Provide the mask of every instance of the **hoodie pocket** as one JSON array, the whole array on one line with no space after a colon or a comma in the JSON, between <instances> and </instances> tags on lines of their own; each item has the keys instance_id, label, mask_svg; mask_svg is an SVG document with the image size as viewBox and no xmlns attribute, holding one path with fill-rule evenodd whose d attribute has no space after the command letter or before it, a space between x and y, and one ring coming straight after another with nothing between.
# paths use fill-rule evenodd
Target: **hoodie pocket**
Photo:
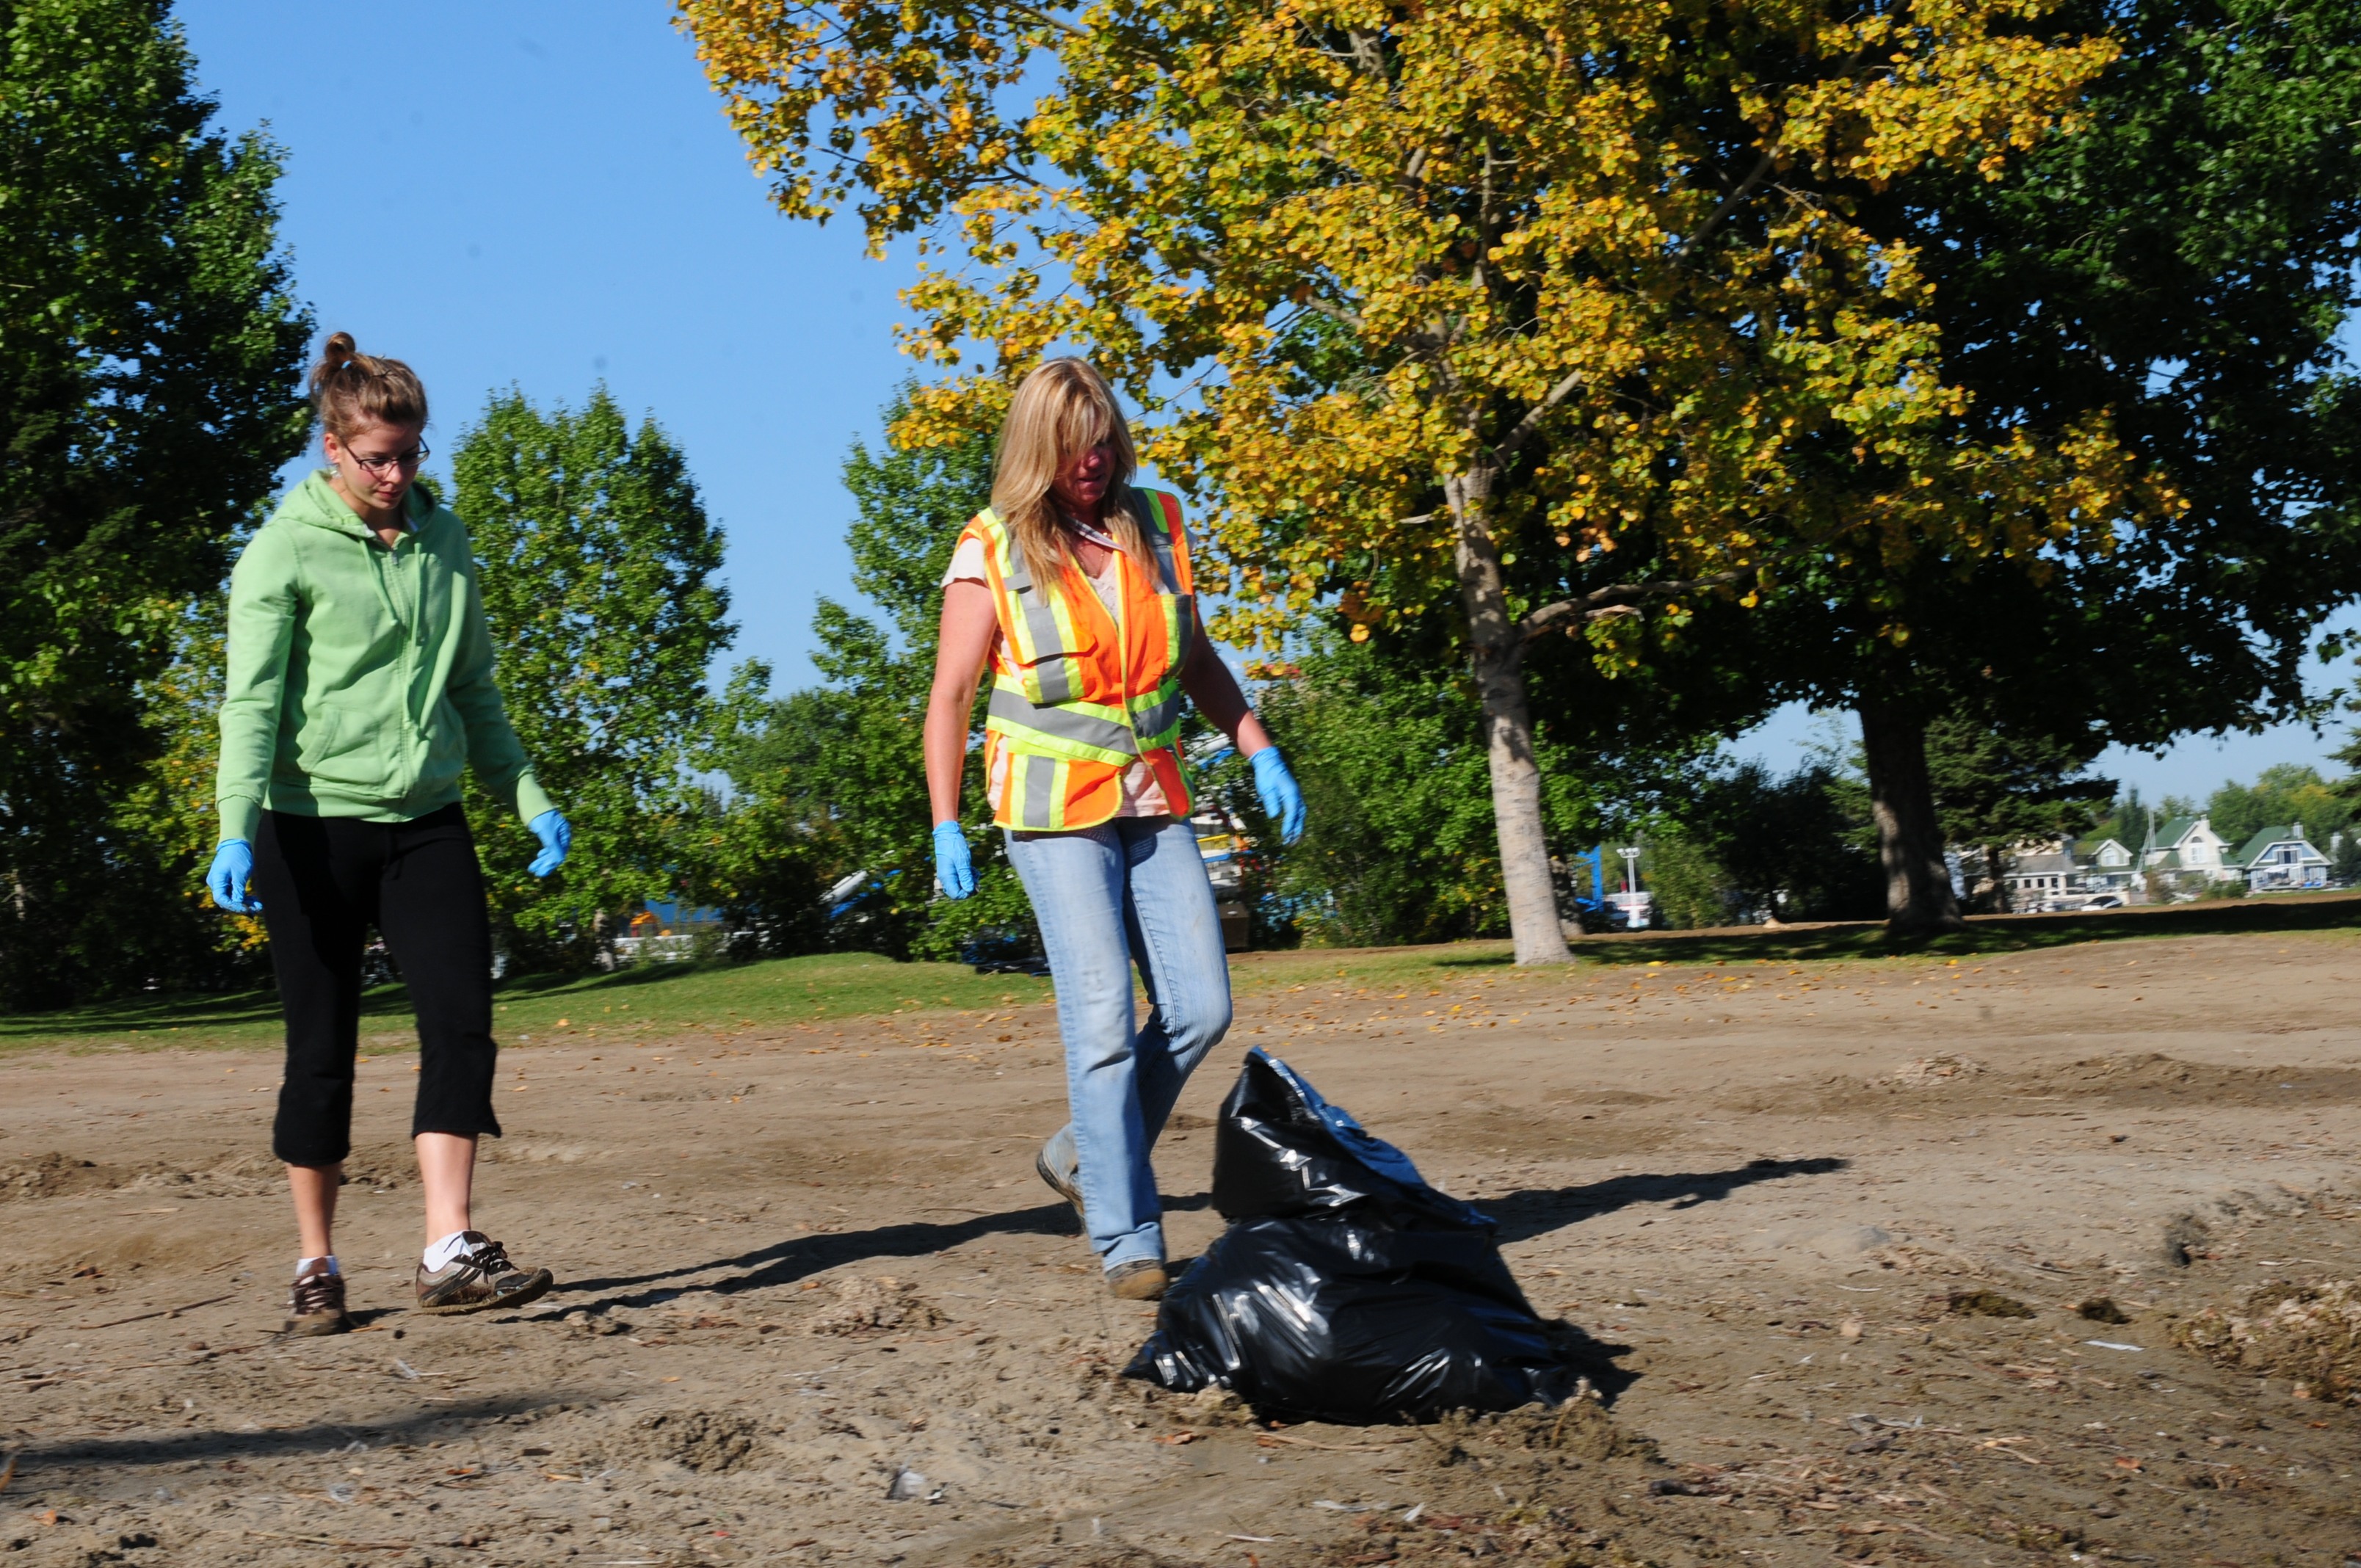
<instances>
[{"instance_id":1,"label":"hoodie pocket","mask_svg":"<svg viewBox=\"0 0 2361 1568\"><path fill-rule=\"evenodd\" d=\"M375 790L383 784L381 768L378 766L376 739L372 727L335 707L323 707L311 713L299 733L298 766L314 783L351 789Z\"/></svg>"}]
</instances>

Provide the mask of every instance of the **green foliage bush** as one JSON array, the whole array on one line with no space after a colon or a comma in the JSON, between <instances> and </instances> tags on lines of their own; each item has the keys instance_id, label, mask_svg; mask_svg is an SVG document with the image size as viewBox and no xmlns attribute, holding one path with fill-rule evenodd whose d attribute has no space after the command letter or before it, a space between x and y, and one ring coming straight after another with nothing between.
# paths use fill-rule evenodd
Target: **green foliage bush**
<instances>
[{"instance_id":1,"label":"green foliage bush","mask_svg":"<svg viewBox=\"0 0 2361 1568\"><path fill-rule=\"evenodd\" d=\"M1032 914L989 819L977 758L970 759L962 812L978 876L978 893L964 902L943 899L936 893L921 734L933 674L942 575L960 531L989 500L994 446L980 434L959 444L911 452L855 443L841 470L856 509L847 532L855 585L883 620L824 598L813 620L822 684L753 706L719 754L737 795L766 799L794 826L821 888L856 872L865 874L851 910L809 935L815 945L860 948L900 957L950 957L976 936L1004 931L1024 944L1034 940ZM890 425L906 406L899 399L884 411Z\"/></svg>"},{"instance_id":2,"label":"green foliage bush","mask_svg":"<svg viewBox=\"0 0 2361 1568\"><path fill-rule=\"evenodd\" d=\"M538 409L518 390L495 395L455 453L456 508L470 530L509 713L540 780L568 817L575 836L567 865L547 880L529 875L533 842L525 827L469 783L469 815L482 847L497 939L521 971L589 968L642 901L722 902L742 908L761 950L794 946L793 924L774 934L759 910L815 894L801 844L763 817L762 796L726 802L698 782L731 718L708 690L708 671L734 638L726 591L713 579L723 560L723 533L708 521L680 449L650 420L634 429L603 387L579 411ZM758 674L745 671L730 694L741 703Z\"/></svg>"},{"instance_id":3,"label":"green foliage bush","mask_svg":"<svg viewBox=\"0 0 2361 1568\"><path fill-rule=\"evenodd\" d=\"M209 630L195 603L223 578L234 533L255 521L279 467L300 449L307 416L294 392L311 321L295 301L275 233L280 152L257 134L233 138L217 128L177 26L155 0L18 0L0 9L0 1005L38 1008L158 987L215 988L252 975L241 932L203 903L196 883L213 849L210 767L192 769L180 738L203 697L186 683L168 690L176 653L204 644Z\"/></svg>"}]
</instances>

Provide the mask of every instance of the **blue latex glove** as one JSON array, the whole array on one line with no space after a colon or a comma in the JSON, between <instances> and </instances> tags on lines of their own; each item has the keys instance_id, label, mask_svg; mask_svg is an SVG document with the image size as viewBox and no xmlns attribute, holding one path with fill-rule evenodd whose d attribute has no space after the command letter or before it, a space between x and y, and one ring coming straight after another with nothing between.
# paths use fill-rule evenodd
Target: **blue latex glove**
<instances>
[{"instance_id":1,"label":"blue latex glove","mask_svg":"<svg viewBox=\"0 0 2361 1568\"><path fill-rule=\"evenodd\" d=\"M254 865L254 855L251 844L243 839L221 841L204 880L217 906L229 913L258 914L262 905L247 891Z\"/></svg>"},{"instance_id":2,"label":"blue latex glove","mask_svg":"<svg viewBox=\"0 0 2361 1568\"><path fill-rule=\"evenodd\" d=\"M933 839L938 884L942 894L954 900L962 900L972 894L976 886L970 849L958 821L945 821L937 825L933 831Z\"/></svg>"},{"instance_id":3,"label":"blue latex glove","mask_svg":"<svg viewBox=\"0 0 2361 1568\"><path fill-rule=\"evenodd\" d=\"M1293 844L1301 838L1305 823L1305 805L1301 790L1277 748L1273 745L1257 752L1249 759L1260 800L1266 813L1279 828L1282 844Z\"/></svg>"},{"instance_id":4,"label":"blue latex glove","mask_svg":"<svg viewBox=\"0 0 2361 1568\"><path fill-rule=\"evenodd\" d=\"M528 867L532 874L544 879L561 866L568 856L571 840L570 826L559 811L552 809L538 816L528 824L529 829L540 839L544 848Z\"/></svg>"}]
</instances>

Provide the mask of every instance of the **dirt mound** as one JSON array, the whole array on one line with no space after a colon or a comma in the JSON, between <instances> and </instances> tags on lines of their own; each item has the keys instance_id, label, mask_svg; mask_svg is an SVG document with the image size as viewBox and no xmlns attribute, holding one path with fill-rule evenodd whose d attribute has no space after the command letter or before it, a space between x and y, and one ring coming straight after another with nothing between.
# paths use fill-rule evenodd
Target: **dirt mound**
<instances>
[{"instance_id":1,"label":"dirt mound","mask_svg":"<svg viewBox=\"0 0 2361 1568\"><path fill-rule=\"evenodd\" d=\"M2296 1397L2361 1403L2361 1281L2345 1280L2312 1286L2268 1285L2250 1294L2242 1312L2234 1314L2212 1307L2173 1326L2175 1342L2232 1368L2290 1379Z\"/></svg>"},{"instance_id":2,"label":"dirt mound","mask_svg":"<svg viewBox=\"0 0 2361 1568\"><path fill-rule=\"evenodd\" d=\"M118 1184L115 1173L86 1159L76 1159L53 1151L23 1164L0 1168L0 1201L62 1196L72 1193L108 1190Z\"/></svg>"},{"instance_id":3,"label":"dirt mound","mask_svg":"<svg viewBox=\"0 0 2361 1568\"><path fill-rule=\"evenodd\" d=\"M2029 1095L2056 1094L2101 1097L2113 1105L2127 1108L2162 1107L2200 1100L2210 1103L2282 1106L2361 1100L2361 1070L2337 1068L2235 1067L2191 1062L2152 1052L2123 1057L2086 1058L2064 1067L2014 1076L2007 1086L2015 1092Z\"/></svg>"},{"instance_id":4,"label":"dirt mound","mask_svg":"<svg viewBox=\"0 0 2361 1568\"><path fill-rule=\"evenodd\" d=\"M284 1185L283 1165L259 1154L238 1156L207 1168L191 1169L170 1163L151 1161L131 1166L108 1165L51 1152L21 1165L0 1168L0 1201L59 1197L115 1190L153 1191L176 1197L244 1197L280 1190ZM347 1175L347 1181L368 1181L368 1177Z\"/></svg>"},{"instance_id":5,"label":"dirt mound","mask_svg":"<svg viewBox=\"0 0 2361 1568\"><path fill-rule=\"evenodd\" d=\"M723 1474L741 1469L752 1459L763 1431L750 1419L721 1412L685 1410L649 1415L606 1443L609 1455L619 1460L653 1459L675 1464L699 1474Z\"/></svg>"},{"instance_id":6,"label":"dirt mound","mask_svg":"<svg viewBox=\"0 0 2361 1568\"><path fill-rule=\"evenodd\" d=\"M1481 1414L1457 1413L1417 1431L1433 1460L1446 1466L1499 1451L1548 1452L1594 1463L1620 1458L1653 1462L1660 1458L1656 1442L1620 1426L1596 1399L1584 1394L1556 1406L1529 1405L1503 1412Z\"/></svg>"},{"instance_id":7,"label":"dirt mound","mask_svg":"<svg viewBox=\"0 0 2361 1568\"><path fill-rule=\"evenodd\" d=\"M935 1327L949 1321L948 1317L908 1286L890 1277L840 1279L835 1282L836 1301L813 1318L807 1332L820 1335L854 1335L874 1332Z\"/></svg>"},{"instance_id":8,"label":"dirt mound","mask_svg":"<svg viewBox=\"0 0 2361 1568\"><path fill-rule=\"evenodd\" d=\"M1980 1075L1990 1070L1985 1064L1963 1056L1947 1053L1915 1060L1894 1073L1889 1081L1907 1085L1920 1085Z\"/></svg>"},{"instance_id":9,"label":"dirt mound","mask_svg":"<svg viewBox=\"0 0 2361 1568\"><path fill-rule=\"evenodd\" d=\"M1722 1100L1723 1108L1751 1113L1834 1113L1892 1106L1899 1110L1935 1097L1946 1112L2027 1112L2062 1102L2093 1102L2122 1110L2183 1108L2192 1105L2289 1107L2361 1101L2361 1070L2347 1068L2235 1067L2192 1062L2153 1052L2091 1058L2028 1072L2001 1072L1952 1052L1912 1061L1890 1076L1865 1080L1840 1076Z\"/></svg>"}]
</instances>

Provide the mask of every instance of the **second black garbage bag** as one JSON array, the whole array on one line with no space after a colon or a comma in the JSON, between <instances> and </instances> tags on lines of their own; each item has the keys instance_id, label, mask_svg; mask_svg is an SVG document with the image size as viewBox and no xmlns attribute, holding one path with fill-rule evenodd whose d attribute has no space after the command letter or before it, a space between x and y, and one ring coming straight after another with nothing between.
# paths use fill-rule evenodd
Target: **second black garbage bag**
<instances>
[{"instance_id":1,"label":"second black garbage bag","mask_svg":"<svg viewBox=\"0 0 2361 1568\"><path fill-rule=\"evenodd\" d=\"M1155 1332L1126 1372L1180 1392L1221 1385L1268 1415L1357 1424L1433 1418L1453 1409L1497 1410L1569 1398L1576 1380L1507 1268L1487 1214L1429 1186L1402 1152L1373 1136L1280 1060L1254 1049L1224 1105L1216 1136L1213 1201L1231 1225L1167 1293Z\"/></svg>"}]
</instances>

